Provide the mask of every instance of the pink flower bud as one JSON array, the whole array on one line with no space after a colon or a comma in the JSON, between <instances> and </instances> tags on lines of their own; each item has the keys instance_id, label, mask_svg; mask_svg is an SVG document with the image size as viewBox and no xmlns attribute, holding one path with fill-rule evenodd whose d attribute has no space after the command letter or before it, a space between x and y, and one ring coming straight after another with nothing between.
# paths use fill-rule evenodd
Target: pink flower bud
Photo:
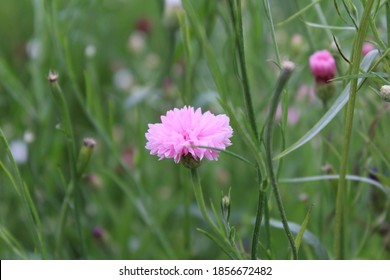
<instances>
[{"instance_id":1,"label":"pink flower bud","mask_svg":"<svg viewBox=\"0 0 390 280\"><path fill-rule=\"evenodd\" d=\"M312 55L310 57L309 62L310 68L314 76L317 83L326 83L331 79L335 77L336 69L336 64L335 60L331 54L328 50L322 50L316 52Z\"/></svg>"},{"instance_id":2,"label":"pink flower bud","mask_svg":"<svg viewBox=\"0 0 390 280\"><path fill-rule=\"evenodd\" d=\"M363 44L362 51L363 56L364 56L368 53L374 49L375 49L375 46L372 44L368 42L366 42Z\"/></svg>"}]
</instances>

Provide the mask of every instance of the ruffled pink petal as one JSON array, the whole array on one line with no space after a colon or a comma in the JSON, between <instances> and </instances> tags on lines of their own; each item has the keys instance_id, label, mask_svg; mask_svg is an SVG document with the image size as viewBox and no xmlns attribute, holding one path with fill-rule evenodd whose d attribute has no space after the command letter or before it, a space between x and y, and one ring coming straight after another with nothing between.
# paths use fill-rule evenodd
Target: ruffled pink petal
<instances>
[{"instance_id":1,"label":"ruffled pink petal","mask_svg":"<svg viewBox=\"0 0 390 280\"><path fill-rule=\"evenodd\" d=\"M205 146L223 149L231 145L230 137L232 136L233 131L229 124L229 118L224 114L216 116L209 112L202 113L200 108L194 110L194 108L185 106L183 109L175 109L168 111L166 115L161 117L161 123L155 124L149 124L149 128L145 135L147 140L146 149L150 150L150 154L157 155L160 159L165 158L173 158L176 163L180 161L181 157L190 153L196 159L202 160L205 156L208 160L217 160L219 155L219 151L205 148L200 148L195 146Z\"/></svg>"}]
</instances>

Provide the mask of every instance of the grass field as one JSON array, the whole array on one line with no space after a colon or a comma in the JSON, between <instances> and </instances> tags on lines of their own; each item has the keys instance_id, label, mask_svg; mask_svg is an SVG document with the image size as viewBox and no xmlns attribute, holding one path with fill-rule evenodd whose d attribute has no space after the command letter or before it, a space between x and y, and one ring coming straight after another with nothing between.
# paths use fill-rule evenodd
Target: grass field
<instances>
[{"instance_id":1,"label":"grass field","mask_svg":"<svg viewBox=\"0 0 390 280\"><path fill-rule=\"evenodd\" d=\"M387 94L382 86L389 85L389 47L390 3L383 0L288 1L250 0L183 0L182 6L168 8L162 0L91 0L86 1L2 0L0 14L0 259L325 259L390 259L390 159L389 140L390 106L381 95ZM191 170L170 158L160 159L145 148L148 124L158 123L168 111L185 105L228 116L233 130L232 145L220 152L218 161L203 159L200 167ZM327 83L335 87L333 96L323 103L318 97L318 88L309 65L309 58L314 52L327 49L336 61L337 70L334 79ZM375 50L363 55L362 48L368 41Z\"/></svg>"}]
</instances>

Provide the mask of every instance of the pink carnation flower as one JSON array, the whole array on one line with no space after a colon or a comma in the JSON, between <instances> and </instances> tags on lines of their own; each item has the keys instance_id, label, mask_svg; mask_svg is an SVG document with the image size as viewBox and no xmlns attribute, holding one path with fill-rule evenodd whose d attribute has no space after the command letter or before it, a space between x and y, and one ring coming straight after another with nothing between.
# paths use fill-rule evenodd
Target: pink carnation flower
<instances>
[{"instance_id":1,"label":"pink carnation flower","mask_svg":"<svg viewBox=\"0 0 390 280\"><path fill-rule=\"evenodd\" d=\"M229 139L232 135L233 131L229 124L229 119L225 114L215 115L208 111L202 114L201 109L194 110L194 108L185 106L182 110L176 108L167 112L166 116L161 116L161 123L147 125L149 128L145 135L147 140L146 149L150 150L150 154L159 156L160 160L164 158L173 158L176 164L185 156L189 154L196 160L200 160L205 157L210 160L218 160L219 151L211 149L201 148L195 146L205 146L223 149L232 144Z\"/></svg>"},{"instance_id":2,"label":"pink carnation flower","mask_svg":"<svg viewBox=\"0 0 390 280\"><path fill-rule=\"evenodd\" d=\"M331 79L335 77L336 69L336 63L333 57L329 51L327 50L316 51L313 55L310 56L309 61L310 68L315 78L317 83L326 83Z\"/></svg>"}]
</instances>

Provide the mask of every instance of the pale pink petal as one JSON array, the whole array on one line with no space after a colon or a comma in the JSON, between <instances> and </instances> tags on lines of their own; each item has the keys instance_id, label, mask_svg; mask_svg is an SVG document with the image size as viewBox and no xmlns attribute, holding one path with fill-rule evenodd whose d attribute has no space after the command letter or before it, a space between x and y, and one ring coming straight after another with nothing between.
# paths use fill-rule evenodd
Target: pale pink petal
<instances>
[{"instance_id":1,"label":"pale pink petal","mask_svg":"<svg viewBox=\"0 0 390 280\"><path fill-rule=\"evenodd\" d=\"M218 160L219 151L205 148L200 148L195 146L206 146L215 148L224 149L231 144L229 139L232 135L233 131L229 124L229 118L225 115L218 115L216 116L209 112L202 113L200 108L194 110L194 108L185 106L181 109L175 109L168 111L166 115L161 117L161 123L155 124L149 124L149 128L145 135L147 140L146 149L150 150L150 154L159 156L160 159L165 158L173 158L177 164L183 156L189 153L196 159L202 160L205 157L210 160Z\"/></svg>"}]
</instances>

